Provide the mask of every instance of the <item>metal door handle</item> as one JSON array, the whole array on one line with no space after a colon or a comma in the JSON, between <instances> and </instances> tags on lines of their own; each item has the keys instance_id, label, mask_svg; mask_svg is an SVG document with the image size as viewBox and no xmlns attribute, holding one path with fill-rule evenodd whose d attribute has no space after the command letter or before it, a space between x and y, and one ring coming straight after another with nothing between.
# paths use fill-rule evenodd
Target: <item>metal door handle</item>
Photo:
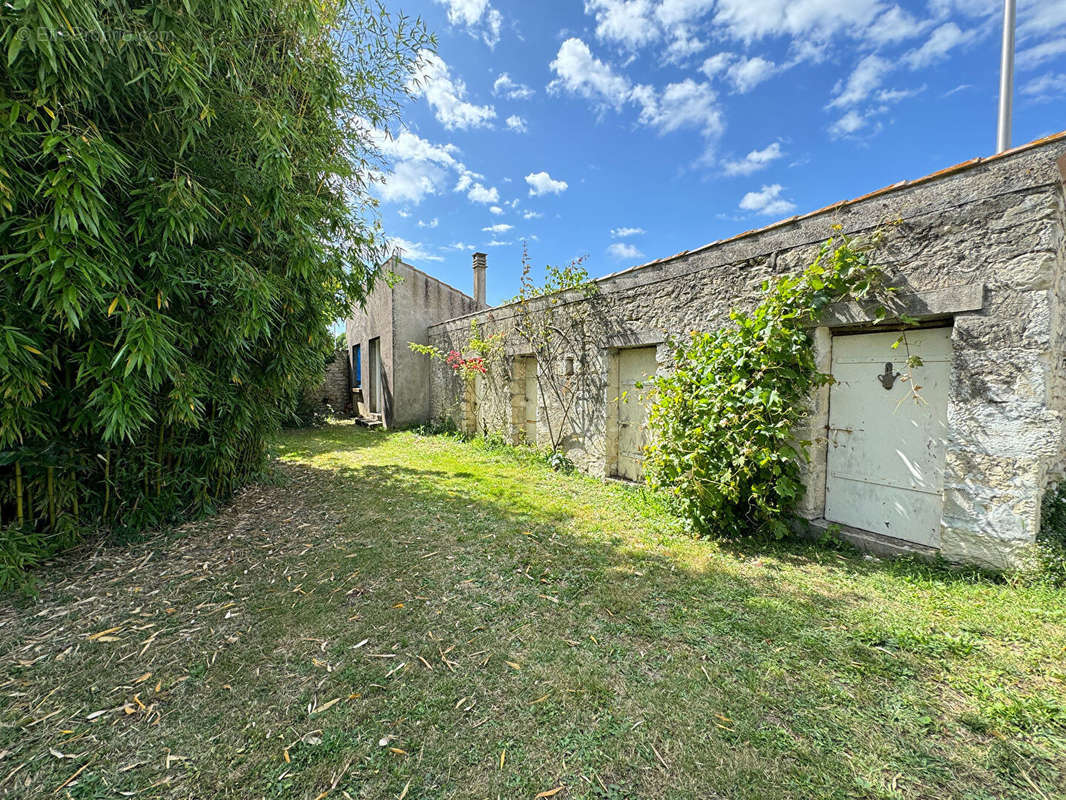
<instances>
[{"instance_id":1,"label":"metal door handle","mask_svg":"<svg viewBox=\"0 0 1066 800\"><path fill-rule=\"evenodd\" d=\"M893 373L893 366L892 362L886 362L884 372L881 374L877 375L877 378L885 390L891 390L896 380L900 377L900 373L898 372Z\"/></svg>"}]
</instances>

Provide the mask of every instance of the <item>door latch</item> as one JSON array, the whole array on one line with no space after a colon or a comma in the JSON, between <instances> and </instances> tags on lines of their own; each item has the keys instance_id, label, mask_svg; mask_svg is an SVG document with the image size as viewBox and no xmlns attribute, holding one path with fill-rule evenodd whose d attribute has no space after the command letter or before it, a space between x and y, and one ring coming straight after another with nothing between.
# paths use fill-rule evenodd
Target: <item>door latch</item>
<instances>
[{"instance_id":1,"label":"door latch","mask_svg":"<svg viewBox=\"0 0 1066 800\"><path fill-rule=\"evenodd\" d=\"M892 362L886 362L884 373L877 375L877 378L885 390L891 390L895 382L900 376L900 372L894 372Z\"/></svg>"}]
</instances>

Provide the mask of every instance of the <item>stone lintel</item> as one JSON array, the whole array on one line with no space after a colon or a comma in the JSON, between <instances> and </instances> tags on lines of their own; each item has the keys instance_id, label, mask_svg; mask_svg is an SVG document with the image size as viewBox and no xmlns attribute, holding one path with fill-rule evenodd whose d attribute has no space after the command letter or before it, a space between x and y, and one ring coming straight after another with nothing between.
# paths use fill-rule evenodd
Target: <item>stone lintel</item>
<instances>
[{"instance_id":1,"label":"stone lintel","mask_svg":"<svg viewBox=\"0 0 1066 800\"><path fill-rule=\"evenodd\" d=\"M921 320L948 316L959 313L980 310L984 304L984 283L974 283L940 289L917 292L901 290L891 298L891 306L886 308L888 314L879 322L889 322L905 315ZM880 304L846 301L827 307L820 324L831 328L878 323L877 311Z\"/></svg>"},{"instance_id":2,"label":"stone lintel","mask_svg":"<svg viewBox=\"0 0 1066 800\"><path fill-rule=\"evenodd\" d=\"M649 346L656 346L665 342L667 338L663 332L646 329L636 329L625 332L613 334L606 337L601 348L614 349Z\"/></svg>"}]
</instances>

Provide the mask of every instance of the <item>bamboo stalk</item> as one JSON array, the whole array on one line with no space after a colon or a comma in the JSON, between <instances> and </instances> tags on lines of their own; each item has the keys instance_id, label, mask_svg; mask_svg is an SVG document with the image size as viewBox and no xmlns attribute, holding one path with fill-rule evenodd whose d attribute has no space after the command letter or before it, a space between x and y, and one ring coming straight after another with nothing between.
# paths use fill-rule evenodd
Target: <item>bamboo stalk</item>
<instances>
[{"instance_id":1,"label":"bamboo stalk","mask_svg":"<svg viewBox=\"0 0 1066 800\"><path fill-rule=\"evenodd\" d=\"M105 490L104 503L101 517L106 522L109 507L110 497L110 446L108 446L105 455L105 472L104 476L105 486Z\"/></svg>"},{"instance_id":2,"label":"bamboo stalk","mask_svg":"<svg viewBox=\"0 0 1066 800\"><path fill-rule=\"evenodd\" d=\"M163 453L164 435L164 426L160 424L158 440L157 457L156 493L156 497L161 496L162 470L163 461L164 457Z\"/></svg>"},{"instance_id":3,"label":"bamboo stalk","mask_svg":"<svg viewBox=\"0 0 1066 800\"><path fill-rule=\"evenodd\" d=\"M20 526L24 521L23 490L22 472L20 462L16 461L15 466L16 499L17 521Z\"/></svg>"},{"instance_id":4,"label":"bamboo stalk","mask_svg":"<svg viewBox=\"0 0 1066 800\"><path fill-rule=\"evenodd\" d=\"M77 472L75 469L73 480L72 503L72 509L76 525L79 521L79 507L78 492L79 484Z\"/></svg>"},{"instance_id":5,"label":"bamboo stalk","mask_svg":"<svg viewBox=\"0 0 1066 800\"><path fill-rule=\"evenodd\" d=\"M55 498L54 475L54 466L46 467L47 483L49 525L50 529L54 530L55 526L56 509Z\"/></svg>"}]
</instances>

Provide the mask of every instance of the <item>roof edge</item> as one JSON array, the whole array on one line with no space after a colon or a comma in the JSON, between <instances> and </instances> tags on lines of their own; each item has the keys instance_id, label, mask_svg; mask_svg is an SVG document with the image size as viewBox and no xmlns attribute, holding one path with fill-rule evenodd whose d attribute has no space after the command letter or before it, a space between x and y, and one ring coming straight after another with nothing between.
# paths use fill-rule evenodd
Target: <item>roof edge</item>
<instances>
[{"instance_id":1,"label":"roof edge","mask_svg":"<svg viewBox=\"0 0 1066 800\"><path fill-rule=\"evenodd\" d=\"M1007 157L1062 140L1066 140L1066 130L1062 131L986 157L977 157L911 180L903 180L870 192L855 198L843 200L806 213L779 220L762 227L748 230L723 239L716 240L701 246L622 269L595 279L601 281L651 266L665 263L721 245L764 233L777 228L844 208L879 196L919 185Z\"/></svg>"},{"instance_id":2,"label":"roof edge","mask_svg":"<svg viewBox=\"0 0 1066 800\"><path fill-rule=\"evenodd\" d=\"M652 266L665 264L722 245L762 234L804 220L839 210L876 197L931 182L938 179L1052 143L1066 140L1066 130L987 156L974 158L914 179L901 181L854 198L836 202L813 211L779 220L762 227L745 231L726 238L713 241L704 245L619 270L594 279L593 283L605 282ZM506 309L515 303L510 302L475 311L433 324L427 328L432 329L489 312Z\"/></svg>"}]
</instances>

